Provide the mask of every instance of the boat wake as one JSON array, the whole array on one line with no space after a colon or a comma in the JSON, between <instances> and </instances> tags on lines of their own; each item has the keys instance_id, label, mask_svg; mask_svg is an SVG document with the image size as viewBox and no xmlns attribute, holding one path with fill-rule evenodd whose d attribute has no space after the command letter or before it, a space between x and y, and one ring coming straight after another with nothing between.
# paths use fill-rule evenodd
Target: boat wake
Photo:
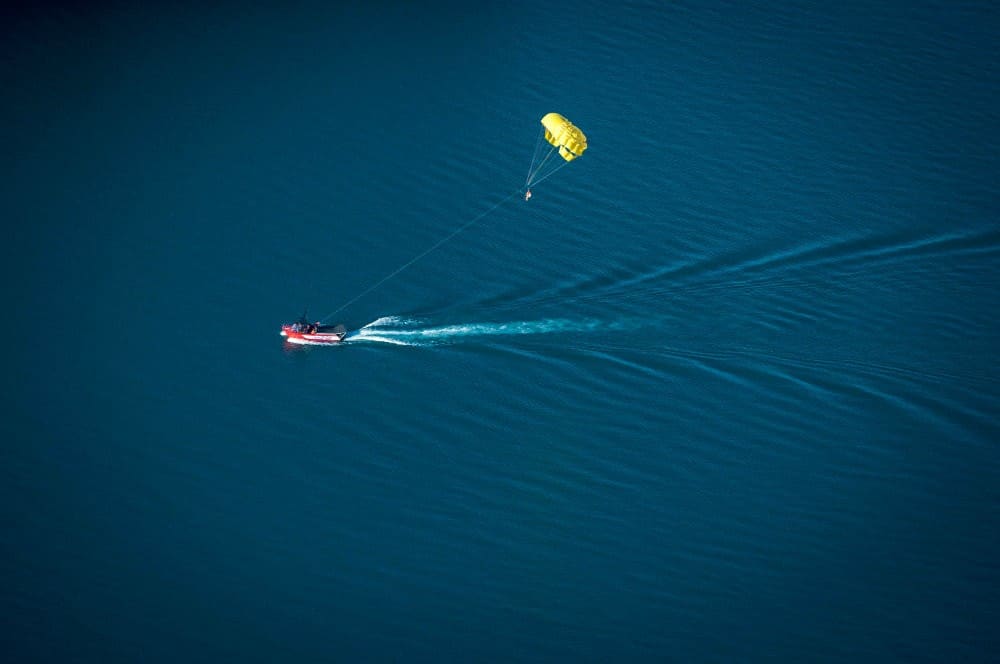
<instances>
[{"instance_id":1,"label":"boat wake","mask_svg":"<svg viewBox=\"0 0 1000 664\"><path fill-rule=\"evenodd\" d=\"M412 346L424 346L457 343L466 339L483 337L534 335L571 332L595 332L613 327L599 320L544 319L533 321L518 321L503 323L473 323L442 325L429 325L420 320L390 316L380 318L347 335L345 342L373 342Z\"/></svg>"}]
</instances>

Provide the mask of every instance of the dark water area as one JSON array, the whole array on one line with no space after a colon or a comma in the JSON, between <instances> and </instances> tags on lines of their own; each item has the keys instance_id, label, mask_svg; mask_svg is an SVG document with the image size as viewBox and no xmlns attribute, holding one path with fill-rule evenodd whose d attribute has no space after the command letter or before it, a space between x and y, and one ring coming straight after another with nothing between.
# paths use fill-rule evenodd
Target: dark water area
<instances>
[{"instance_id":1,"label":"dark water area","mask_svg":"<svg viewBox=\"0 0 1000 664\"><path fill-rule=\"evenodd\" d=\"M10 12L3 24L5 269L8 361L2 473L4 640L13 661L884 661L992 661L998 648L1000 480L998 339L1000 16L992 3L698 3L430 4L379 3L367 6L217 7L46 6ZM587 152L521 198L542 114L559 111L588 134ZM339 347L292 347L277 332L306 309L352 330Z\"/></svg>"}]
</instances>

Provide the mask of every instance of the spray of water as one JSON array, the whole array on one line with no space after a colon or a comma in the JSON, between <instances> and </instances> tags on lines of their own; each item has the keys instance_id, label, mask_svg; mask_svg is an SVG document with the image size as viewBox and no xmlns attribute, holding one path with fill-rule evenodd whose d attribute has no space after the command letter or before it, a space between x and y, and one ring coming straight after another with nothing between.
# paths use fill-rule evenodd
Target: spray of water
<instances>
[{"instance_id":1,"label":"spray of water","mask_svg":"<svg viewBox=\"0 0 1000 664\"><path fill-rule=\"evenodd\" d=\"M379 318L347 336L345 342L375 342L402 345L421 346L460 342L466 339L481 337L536 335L558 333L586 333L616 327L597 320L548 319L494 323L472 323L441 325L428 325L421 321L392 316Z\"/></svg>"}]
</instances>

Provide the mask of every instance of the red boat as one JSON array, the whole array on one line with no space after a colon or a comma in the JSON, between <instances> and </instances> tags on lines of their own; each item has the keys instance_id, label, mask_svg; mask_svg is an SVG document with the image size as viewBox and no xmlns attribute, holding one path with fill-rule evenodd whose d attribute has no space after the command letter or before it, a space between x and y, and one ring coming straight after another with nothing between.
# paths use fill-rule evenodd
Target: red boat
<instances>
[{"instance_id":1,"label":"red boat","mask_svg":"<svg viewBox=\"0 0 1000 664\"><path fill-rule=\"evenodd\" d=\"M323 325L319 323L311 323L301 320L294 323L282 325L280 335L286 337L287 342L296 344L315 345L323 345L339 343L346 337L347 331L344 325Z\"/></svg>"}]
</instances>

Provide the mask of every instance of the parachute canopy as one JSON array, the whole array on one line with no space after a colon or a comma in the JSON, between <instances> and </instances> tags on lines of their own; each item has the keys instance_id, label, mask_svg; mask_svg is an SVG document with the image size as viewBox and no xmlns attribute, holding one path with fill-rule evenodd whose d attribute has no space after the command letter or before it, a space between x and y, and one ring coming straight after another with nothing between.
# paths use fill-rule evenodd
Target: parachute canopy
<instances>
[{"instance_id":1,"label":"parachute canopy","mask_svg":"<svg viewBox=\"0 0 1000 664\"><path fill-rule=\"evenodd\" d=\"M582 131L563 116L555 112L547 114L540 120L545 129L545 139L552 145L558 148L561 157L568 162L582 155L587 147L587 140Z\"/></svg>"}]
</instances>

